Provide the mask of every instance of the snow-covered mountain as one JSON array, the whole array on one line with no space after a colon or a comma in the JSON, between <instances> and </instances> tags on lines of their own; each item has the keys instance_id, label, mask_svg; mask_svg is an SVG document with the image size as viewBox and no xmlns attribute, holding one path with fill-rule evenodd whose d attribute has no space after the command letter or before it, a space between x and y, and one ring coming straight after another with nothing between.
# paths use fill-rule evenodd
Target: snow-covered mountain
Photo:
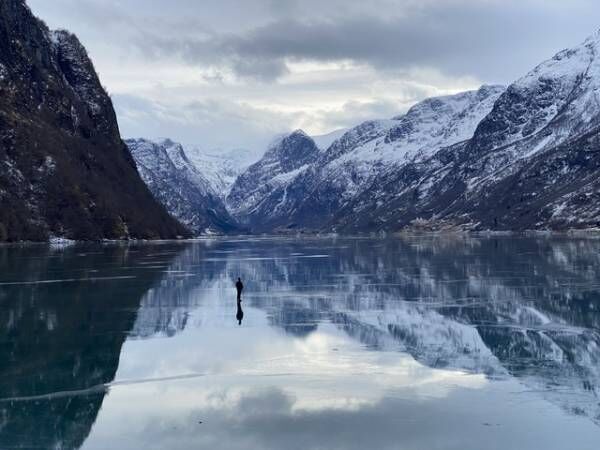
<instances>
[{"instance_id":1,"label":"snow-covered mountain","mask_svg":"<svg viewBox=\"0 0 600 450\"><path fill-rule=\"evenodd\" d=\"M235 182L227 199L227 203L232 213L241 218L252 217L258 210L262 215L262 203L271 196L273 192L283 189L300 173L314 163L320 155L320 151L313 139L301 130L297 130L289 135L278 139L272 144L261 160L248 168ZM271 214L277 214L279 205L271 203L272 208Z\"/></svg>"},{"instance_id":2,"label":"snow-covered mountain","mask_svg":"<svg viewBox=\"0 0 600 450\"><path fill-rule=\"evenodd\" d=\"M311 158L299 160L295 165L288 164L289 170L271 170L272 160L278 151L277 147L268 151L264 158L239 178L228 200L234 214L256 229L262 231L277 228L306 228L319 229L325 227L340 209L361 194L372 192L372 184L383 175L397 172L401 167L428 159L442 148L470 139L479 122L492 110L494 103L505 89L497 86L485 86L478 90L456 95L429 99L417 104L404 115L392 119L366 122L346 132L324 151L319 151L314 141L306 136L304 140L293 139L295 134L290 135L289 145L305 146L310 139ZM255 181L260 190L253 189L245 180ZM263 174L257 178L256 167L262 167ZM303 150L287 150L291 156Z\"/></svg>"},{"instance_id":3,"label":"snow-covered mountain","mask_svg":"<svg viewBox=\"0 0 600 450\"><path fill-rule=\"evenodd\" d=\"M235 220L228 213L218 192L214 189L213 185L188 158L181 145L168 139L157 142L141 139L131 139L126 142L135 161L141 176L155 197L172 215L190 228L196 235L208 233L218 233L229 232L238 230Z\"/></svg>"},{"instance_id":4,"label":"snow-covered mountain","mask_svg":"<svg viewBox=\"0 0 600 450\"><path fill-rule=\"evenodd\" d=\"M474 138L470 145L473 151L482 152L506 147L515 157L526 158L573 137L592 130L600 124L600 30L578 47L560 52L553 58L541 64L528 74L511 85L502 96L493 110L480 125Z\"/></svg>"},{"instance_id":5,"label":"snow-covered mountain","mask_svg":"<svg viewBox=\"0 0 600 450\"><path fill-rule=\"evenodd\" d=\"M253 164L250 154L239 153L207 155L195 150L191 159L215 195L219 197L233 217L254 232L278 232L296 230L353 232L428 229L508 230L600 228L600 151L600 31L579 46L561 52L506 88L501 86L483 86L478 90L423 100L403 114L390 119L368 121L350 129L312 138L300 130L276 139L259 161Z\"/></svg>"},{"instance_id":6,"label":"snow-covered mountain","mask_svg":"<svg viewBox=\"0 0 600 450\"><path fill-rule=\"evenodd\" d=\"M577 47L559 53L510 86L500 97L489 114L479 123L472 140L447 148L420 164L411 164L400 171L380 177L377 188L355 199L339 211L334 221L337 229L356 230L370 227L393 230L416 224L430 228L457 227L471 229L499 229L503 230L593 228L600 226L600 203L598 173L600 166L600 32Z\"/></svg>"},{"instance_id":7,"label":"snow-covered mountain","mask_svg":"<svg viewBox=\"0 0 600 450\"><path fill-rule=\"evenodd\" d=\"M395 231L408 228L443 229L499 230L600 228L600 151L600 31L577 47L561 52L506 88L498 86L484 86L478 90L445 97L428 99L416 105L405 114L391 119L366 122L346 132L326 149L313 153L314 161L301 160L291 169L270 171L274 152L268 151L264 159L240 176L228 199L233 214L256 231L310 230L315 231Z\"/></svg>"}]
</instances>

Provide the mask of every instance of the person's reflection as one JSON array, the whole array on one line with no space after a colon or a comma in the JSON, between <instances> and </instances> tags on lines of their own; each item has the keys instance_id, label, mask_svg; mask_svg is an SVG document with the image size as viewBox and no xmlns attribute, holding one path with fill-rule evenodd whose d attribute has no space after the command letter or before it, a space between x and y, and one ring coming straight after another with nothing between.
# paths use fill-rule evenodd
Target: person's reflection
<instances>
[{"instance_id":1,"label":"person's reflection","mask_svg":"<svg viewBox=\"0 0 600 450\"><path fill-rule=\"evenodd\" d=\"M237 302L237 310L236 319L237 319L240 326L242 325L242 322L244 317L244 313L241 305L241 301L239 299Z\"/></svg>"},{"instance_id":2,"label":"person's reflection","mask_svg":"<svg viewBox=\"0 0 600 450\"><path fill-rule=\"evenodd\" d=\"M237 320L239 325L242 326L242 320L244 320L244 311L242 308L242 302L238 301L238 311L235 317Z\"/></svg>"},{"instance_id":3,"label":"person's reflection","mask_svg":"<svg viewBox=\"0 0 600 450\"><path fill-rule=\"evenodd\" d=\"M238 278L238 279L235 285L237 293L237 310L236 319L237 319L240 326L242 325L244 314L241 304L242 300L242 292L244 288L241 278Z\"/></svg>"}]
</instances>

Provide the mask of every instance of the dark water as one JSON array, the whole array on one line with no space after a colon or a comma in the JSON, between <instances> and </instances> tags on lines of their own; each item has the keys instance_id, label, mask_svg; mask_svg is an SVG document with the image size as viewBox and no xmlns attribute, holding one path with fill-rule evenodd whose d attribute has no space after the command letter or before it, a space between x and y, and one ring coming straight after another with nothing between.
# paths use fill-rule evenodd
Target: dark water
<instances>
[{"instance_id":1,"label":"dark water","mask_svg":"<svg viewBox=\"0 0 600 450\"><path fill-rule=\"evenodd\" d=\"M600 440L600 239L426 237L390 239L254 239L125 246L0 247L0 449L304 449L550 449L597 450ZM237 306L234 282L240 275L246 284L242 304Z\"/></svg>"}]
</instances>

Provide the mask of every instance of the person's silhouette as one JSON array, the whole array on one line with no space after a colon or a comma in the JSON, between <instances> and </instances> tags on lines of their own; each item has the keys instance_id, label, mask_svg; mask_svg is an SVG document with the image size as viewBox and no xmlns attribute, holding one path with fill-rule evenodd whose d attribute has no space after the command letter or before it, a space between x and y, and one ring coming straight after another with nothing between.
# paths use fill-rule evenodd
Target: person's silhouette
<instances>
[{"instance_id":1,"label":"person's silhouette","mask_svg":"<svg viewBox=\"0 0 600 450\"><path fill-rule=\"evenodd\" d=\"M244 317L244 313L241 305L241 301L238 301L237 304L237 310L236 319L237 319L240 326L242 325L242 322Z\"/></svg>"},{"instance_id":2,"label":"person's silhouette","mask_svg":"<svg viewBox=\"0 0 600 450\"><path fill-rule=\"evenodd\" d=\"M236 282L237 298L238 302L241 302L242 298L242 292L244 288L241 278L238 278L237 282Z\"/></svg>"}]
</instances>

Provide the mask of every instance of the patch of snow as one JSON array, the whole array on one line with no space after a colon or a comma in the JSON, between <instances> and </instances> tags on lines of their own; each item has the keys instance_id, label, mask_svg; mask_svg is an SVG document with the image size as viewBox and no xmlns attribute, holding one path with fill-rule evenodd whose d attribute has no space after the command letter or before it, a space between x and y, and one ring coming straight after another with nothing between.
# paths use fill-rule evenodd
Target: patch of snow
<instances>
[{"instance_id":1,"label":"patch of snow","mask_svg":"<svg viewBox=\"0 0 600 450\"><path fill-rule=\"evenodd\" d=\"M313 140L319 149L323 151L327 150L333 143L339 139L348 132L348 129L340 129L323 135L315 136L311 136Z\"/></svg>"},{"instance_id":2,"label":"patch of snow","mask_svg":"<svg viewBox=\"0 0 600 450\"><path fill-rule=\"evenodd\" d=\"M4 81L8 76L8 72L5 66L1 62L0 65L0 81Z\"/></svg>"},{"instance_id":3,"label":"patch of snow","mask_svg":"<svg viewBox=\"0 0 600 450\"><path fill-rule=\"evenodd\" d=\"M217 150L204 151L199 148L186 148L185 152L189 159L210 183L213 188L222 199L226 198L239 175L251 165L257 161L260 157L253 152L245 149Z\"/></svg>"},{"instance_id":4,"label":"patch of snow","mask_svg":"<svg viewBox=\"0 0 600 450\"><path fill-rule=\"evenodd\" d=\"M76 241L66 238L52 235L49 239L49 243L52 248L59 249L68 247L72 246L76 244Z\"/></svg>"},{"instance_id":5,"label":"patch of snow","mask_svg":"<svg viewBox=\"0 0 600 450\"><path fill-rule=\"evenodd\" d=\"M310 165L305 165L289 172L279 174L271 179L271 183L275 186L288 184L290 182L307 169Z\"/></svg>"}]
</instances>

